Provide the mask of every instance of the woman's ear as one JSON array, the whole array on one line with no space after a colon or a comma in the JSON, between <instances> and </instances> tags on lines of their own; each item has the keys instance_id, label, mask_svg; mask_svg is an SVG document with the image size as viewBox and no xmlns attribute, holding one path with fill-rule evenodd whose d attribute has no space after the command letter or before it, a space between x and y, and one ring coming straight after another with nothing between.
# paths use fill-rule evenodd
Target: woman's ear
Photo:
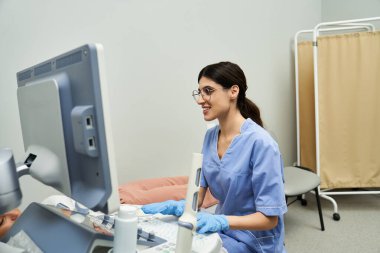
<instances>
[{"instance_id":1,"label":"woman's ear","mask_svg":"<svg viewBox=\"0 0 380 253\"><path fill-rule=\"evenodd\" d=\"M233 85L232 87L231 85L230 92L230 96L232 100L233 100L237 99L239 94L239 90L240 90L238 85Z\"/></svg>"}]
</instances>

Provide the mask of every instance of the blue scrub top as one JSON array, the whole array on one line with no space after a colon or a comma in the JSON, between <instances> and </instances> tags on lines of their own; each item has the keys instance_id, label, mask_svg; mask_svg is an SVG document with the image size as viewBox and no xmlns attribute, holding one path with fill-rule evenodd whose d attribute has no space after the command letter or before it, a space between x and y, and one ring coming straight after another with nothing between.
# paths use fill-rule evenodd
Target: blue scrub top
<instances>
[{"instance_id":1,"label":"blue scrub top","mask_svg":"<svg viewBox=\"0 0 380 253\"><path fill-rule=\"evenodd\" d=\"M218 134L220 129L218 125L207 131L203 145L203 163L201 183L201 187L209 187L212 194L219 202L215 214L234 215L240 216L260 212L267 216L278 216L278 225L273 229L264 231L246 230L229 230L220 232L224 247L231 253L263 252L278 253L286 252L284 246L284 230L283 215L287 210L284 191L283 165L281 155L277 144L265 130L250 119L246 119L241 127L240 134L234 138L221 160L217 152Z\"/></svg>"}]
</instances>

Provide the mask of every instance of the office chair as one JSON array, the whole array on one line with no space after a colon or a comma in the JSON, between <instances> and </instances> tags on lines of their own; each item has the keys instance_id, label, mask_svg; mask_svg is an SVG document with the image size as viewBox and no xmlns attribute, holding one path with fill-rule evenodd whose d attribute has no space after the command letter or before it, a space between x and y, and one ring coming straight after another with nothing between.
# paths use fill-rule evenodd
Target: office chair
<instances>
[{"instance_id":1,"label":"office chair","mask_svg":"<svg viewBox=\"0 0 380 253\"><path fill-rule=\"evenodd\" d=\"M321 230L324 231L325 230L321 207L319 192L318 187L320 184L320 180L319 176L308 169L304 167L298 166L290 166L284 168L285 185L285 191L286 203L289 197L293 197L297 196L297 199L300 200L302 205L306 205L306 200L302 199L302 195L308 192L313 190L315 193L318 209L321 227Z\"/></svg>"}]
</instances>

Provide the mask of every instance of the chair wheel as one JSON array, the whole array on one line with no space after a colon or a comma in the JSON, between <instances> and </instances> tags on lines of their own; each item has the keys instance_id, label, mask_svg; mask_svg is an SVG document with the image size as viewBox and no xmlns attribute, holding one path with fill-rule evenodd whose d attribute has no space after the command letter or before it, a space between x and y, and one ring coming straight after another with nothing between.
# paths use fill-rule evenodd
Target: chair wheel
<instances>
[{"instance_id":1,"label":"chair wheel","mask_svg":"<svg viewBox=\"0 0 380 253\"><path fill-rule=\"evenodd\" d=\"M340 219L340 215L338 213L334 213L333 216L333 218L335 221L339 221Z\"/></svg>"},{"instance_id":2,"label":"chair wheel","mask_svg":"<svg viewBox=\"0 0 380 253\"><path fill-rule=\"evenodd\" d=\"M302 206L306 206L307 204L307 200L305 199L301 199L301 204Z\"/></svg>"}]
</instances>

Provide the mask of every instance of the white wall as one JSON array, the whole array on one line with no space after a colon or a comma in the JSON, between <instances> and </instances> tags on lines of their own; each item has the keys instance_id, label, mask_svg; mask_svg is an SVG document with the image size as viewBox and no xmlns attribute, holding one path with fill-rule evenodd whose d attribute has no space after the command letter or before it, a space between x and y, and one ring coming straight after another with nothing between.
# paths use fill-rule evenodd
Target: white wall
<instances>
[{"instance_id":1,"label":"white wall","mask_svg":"<svg viewBox=\"0 0 380 253\"><path fill-rule=\"evenodd\" d=\"M361 1L355 0L321 0L322 21L324 22L341 20L354 19L359 19L373 17L380 17L380 0L359 0ZM377 28L380 27L379 22L374 23Z\"/></svg>"},{"instance_id":2,"label":"white wall","mask_svg":"<svg viewBox=\"0 0 380 253\"><path fill-rule=\"evenodd\" d=\"M119 177L119 184L135 179L188 174L192 152L200 152L206 126L200 110L191 97L191 91L197 88L197 75L201 68L208 64L226 60L238 63L246 73L249 87L248 96L260 106L266 127L276 134L286 165L296 160L295 129L295 114L292 39L296 31L312 27L321 20L321 2L313 0L295 0L291 1L271 0L264 1L240 0L231 1L227 0L131 0L87 1L0 0L0 130L0 147L12 147L17 161L24 153L16 96L16 72L88 42L101 42L105 48L108 82L110 88L113 128ZM24 195L23 207L32 200L39 201L53 192L30 178L23 178L21 182Z\"/></svg>"}]
</instances>

